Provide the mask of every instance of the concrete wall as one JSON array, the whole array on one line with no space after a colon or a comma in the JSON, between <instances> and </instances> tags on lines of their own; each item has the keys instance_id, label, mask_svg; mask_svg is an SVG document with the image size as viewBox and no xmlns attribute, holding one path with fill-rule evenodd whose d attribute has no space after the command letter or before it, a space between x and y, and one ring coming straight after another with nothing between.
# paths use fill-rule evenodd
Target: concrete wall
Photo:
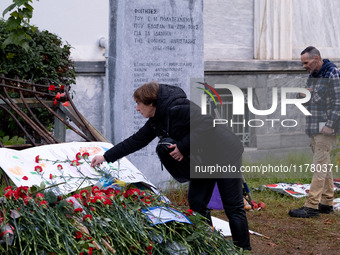
<instances>
[{"instance_id":1,"label":"concrete wall","mask_svg":"<svg viewBox=\"0 0 340 255\"><path fill-rule=\"evenodd\" d=\"M248 0L230 1L222 0L204 0L204 56L205 60L218 59L253 59L253 44L254 38L253 36L254 26L253 22L254 18L254 0Z\"/></svg>"},{"instance_id":2,"label":"concrete wall","mask_svg":"<svg viewBox=\"0 0 340 255\"><path fill-rule=\"evenodd\" d=\"M77 61L75 64L75 68L77 76L76 79L76 84L72 86L71 92L73 95L73 101L77 107L77 108L95 128L105 136L106 132L106 129L104 125L105 121L104 108L105 106L103 98L105 97L106 77L105 72L105 61L89 61L91 62L81 61L82 62ZM67 130L66 135L66 141L74 141L80 137L75 135L73 131Z\"/></svg>"},{"instance_id":3,"label":"concrete wall","mask_svg":"<svg viewBox=\"0 0 340 255\"><path fill-rule=\"evenodd\" d=\"M300 52L306 47L310 45L314 45L320 49L324 57L329 58L340 58L340 36L338 32L340 29L340 1L336 0L244 0L237 1L227 0L204 0L204 28L205 60L214 60L261 59L284 60L299 59Z\"/></svg>"}]
</instances>

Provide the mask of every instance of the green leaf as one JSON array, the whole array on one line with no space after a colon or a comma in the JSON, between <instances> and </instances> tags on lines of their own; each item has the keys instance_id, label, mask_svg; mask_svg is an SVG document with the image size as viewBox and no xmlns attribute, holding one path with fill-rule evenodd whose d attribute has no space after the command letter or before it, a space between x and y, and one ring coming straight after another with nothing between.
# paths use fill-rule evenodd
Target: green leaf
<instances>
[{"instance_id":1,"label":"green leaf","mask_svg":"<svg viewBox=\"0 0 340 255\"><path fill-rule=\"evenodd\" d=\"M7 146L6 142L7 144L9 140L9 136L4 136L6 137L3 137L2 142L5 146L5 143Z\"/></svg>"},{"instance_id":2,"label":"green leaf","mask_svg":"<svg viewBox=\"0 0 340 255\"><path fill-rule=\"evenodd\" d=\"M37 185L33 185L30 189L30 190L32 194L36 193L39 189L39 188Z\"/></svg>"},{"instance_id":3,"label":"green leaf","mask_svg":"<svg viewBox=\"0 0 340 255\"><path fill-rule=\"evenodd\" d=\"M25 3L24 6L32 12L33 12L33 9L35 8L31 7L33 6L27 3Z\"/></svg>"},{"instance_id":4,"label":"green leaf","mask_svg":"<svg viewBox=\"0 0 340 255\"><path fill-rule=\"evenodd\" d=\"M18 140L18 144L25 144L26 141L27 140L21 137L19 137Z\"/></svg>"},{"instance_id":5,"label":"green leaf","mask_svg":"<svg viewBox=\"0 0 340 255\"><path fill-rule=\"evenodd\" d=\"M17 30L15 31L11 33L10 32L9 38L11 38L12 42L17 45L21 43L22 41L26 39L25 32L22 30Z\"/></svg>"},{"instance_id":6,"label":"green leaf","mask_svg":"<svg viewBox=\"0 0 340 255\"><path fill-rule=\"evenodd\" d=\"M20 18L20 16L18 12L19 11L15 11L11 13L10 16L17 18Z\"/></svg>"},{"instance_id":7,"label":"green leaf","mask_svg":"<svg viewBox=\"0 0 340 255\"><path fill-rule=\"evenodd\" d=\"M6 28L8 31L12 31L13 30L21 27L21 20L16 18L13 16L12 16L7 20L6 24Z\"/></svg>"},{"instance_id":8,"label":"green leaf","mask_svg":"<svg viewBox=\"0 0 340 255\"><path fill-rule=\"evenodd\" d=\"M17 54L13 53L10 52L6 54L6 59L11 60L9 59L13 59L16 55Z\"/></svg>"},{"instance_id":9,"label":"green leaf","mask_svg":"<svg viewBox=\"0 0 340 255\"><path fill-rule=\"evenodd\" d=\"M51 206L55 204L55 201L56 203L58 199L57 196L51 191L49 191L45 193L44 197L45 199L49 204Z\"/></svg>"},{"instance_id":10,"label":"green leaf","mask_svg":"<svg viewBox=\"0 0 340 255\"><path fill-rule=\"evenodd\" d=\"M9 140L12 145L16 145L17 143L18 136L15 136L13 137Z\"/></svg>"},{"instance_id":11,"label":"green leaf","mask_svg":"<svg viewBox=\"0 0 340 255\"><path fill-rule=\"evenodd\" d=\"M24 8L21 12L24 18L25 17L29 19L31 19L33 14L32 10L28 9L29 8Z\"/></svg>"},{"instance_id":12,"label":"green leaf","mask_svg":"<svg viewBox=\"0 0 340 255\"><path fill-rule=\"evenodd\" d=\"M40 185L40 189L42 190L46 188L46 186L44 182L41 182Z\"/></svg>"},{"instance_id":13,"label":"green leaf","mask_svg":"<svg viewBox=\"0 0 340 255\"><path fill-rule=\"evenodd\" d=\"M14 3L18 6L24 5L25 4L29 2L33 2L30 0L13 0Z\"/></svg>"},{"instance_id":14,"label":"green leaf","mask_svg":"<svg viewBox=\"0 0 340 255\"><path fill-rule=\"evenodd\" d=\"M4 17L6 13L12 10L16 7L16 4L14 3L12 4L3 11L2 16Z\"/></svg>"},{"instance_id":15,"label":"green leaf","mask_svg":"<svg viewBox=\"0 0 340 255\"><path fill-rule=\"evenodd\" d=\"M24 30L19 29L21 30L15 30L15 31L10 33L8 37L4 42L2 47L4 48L8 45L10 44L14 44L20 46L26 50L30 49L29 48L29 46L27 42L26 41L26 35L24 31Z\"/></svg>"},{"instance_id":16,"label":"green leaf","mask_svg":"<svg viewBox=\"0 0 340 255\"><path fill-rule=\"evenodd\" d=\"M20 46L27 52L30 48L29 44L27 44L29 43L25 41L23 42L18 46Z\"/></svg>"}]
</instances>

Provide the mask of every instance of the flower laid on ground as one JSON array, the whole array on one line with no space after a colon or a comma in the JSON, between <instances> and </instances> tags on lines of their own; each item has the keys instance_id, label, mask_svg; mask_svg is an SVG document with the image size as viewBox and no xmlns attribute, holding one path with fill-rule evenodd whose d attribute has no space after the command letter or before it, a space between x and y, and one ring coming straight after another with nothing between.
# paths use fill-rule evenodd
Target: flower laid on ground
<instances>
[{"instance_id":1,"label":"flower laid on ground","mask_svg":"<svg viewBox=\"0 0 340 255\"><path fill-rule=\"evenodd\" d=\"M188 209L186 212L186 215L190 216L188 215L193 215L193 210L192 209Z\"/></svg>"},{"instance_id":2,"label":"flower laid on ground","mask_svg":"<svg viewBox=\"0 0 340 255\"><path fill-rule=\"evenodd\" d=\"M43 201L44 196L45 195L41 193L37 193L36 196L36 198L40 200L41 201Z\"/></svg>"},{"instance_id":3,"label":"flower laid on ground","mask_svg":"<svg viewBox=\"0 0 340 255\"><path fill-rule=\"evenodd\" d=\"M78 208L74 210L75 213L80 212L80 213L84 211L83 210L82 208Z\"/></svg>"},{"instance_id":4,"label":"flower laid on ground","mask_svg":"<svg viewBox=\"0 0 340 255\"><path fill-rule=\"evenodd\" d=\"M64 196L64 199L59 199L45 188L43 191L32 193L33 188L25 187L14 188L9 186L5 188L5 194L0 206L0 217L4 218L4 222L13 228L13 245L6 244L6 237L0 237L3 241L0 245L0 254L92 254L96 255L103 254L173 254L177 248L179 253L188 254L236 254L237 252L230 242L224 239L219 232L213 231L205 222L203 217L198 214L194 215L191 210L181 211L195 224L189 224L172 221L162 224L153 225L141 210L160 206L166 208L173 208L172 204L165 204L160 197L149 190L141 190L133 185L124 190L118 191L112 188L104 190L96 186L86 189L79 190L76 194Z\"/></svg>"},{"instance_id":5,"label":"flower laid on ground","mask_svg":"<svg viewBox=\"0 0 340 255\"><path fill-rule=\"evenodd\" d=\"M35 166L34 170L39 173L41 173L43 170L41 166Z\"/></svg>"},{"instance_id":6,"label":"flower laid on ground","mask_svg":"<svg viewBox=\"0 0 340 255\"><path fill-rule=\"evenodd\" d=\"M89 153L88 152L84 152L82 155L82 156L84 159L88 159L89 155Z\"/></svg>"},{"instance_id":7,"label":"flower laid on ground","mask_svg":"<svg viewBox=\"0 0 340 255\"><path fill-rule=\"evenodd\" d=\"M71 162L71 166L79 166L79 161L78 160L74 160Z\"/></svg>"},{"instance_id":8,"label":"flower laid on ground","mask_svg":"<svg viewBox=\"0 0 340 255\"><path fill-rule=\"evenodd\" d=\"M81 160L82 156L80 152L78 152L75 157L76 157L76 160Z\"/></svg>"},{"instance_id":9,"label":"flower laid on ground","mask_svg":"<svg viewBox=\"0 0 340 255\"><path fill-rule=\"evenodd\" d=\"M39 163L40 159L38 154L35 158L35 162L38 163Z\"/></svg>"},{"instance_id":10,"label":"flower laid on ground","mask_svg":"<svg viewBox=\"0 0 340 255\"><path fill-rule=\"evenodd\" d=\"M157 195L142 185L125 184L104 189L97 186L89 187L58 198L44 182L39 186L14 188L9 186L4 189L4 196L0 203L0 228L7 226L13 232L11 243L6 235L0 237L0 254L92 254L96 255L103 254L185 254L234 254L238 252L230 241L226 240L219 232L213 231L202 216L189 209L187 210L174 209L175 205L165 203L162 196ZM188 220L188 224L174 220L162 224L154 223L146 212L151 212L154 208L161 208L171 215L176 211ZM67 168L70 165L80 171L79 165L85 163L90 164L88 152L76 154L74 159L52 161L62 174L63 162ZM42 159L39 155L35 157L35 162L43 165L42 161L49 159ZM42 177L43 168L39 165L34 168ZM49 173L48 167L44 165L44 170L51 179L55 176ZM105 171L97 166L96 171L105 175ZM79 184L88 177L83 175L80 179ZM116 180L117 183L122 181Z\"/></svg>"}]
</instances>

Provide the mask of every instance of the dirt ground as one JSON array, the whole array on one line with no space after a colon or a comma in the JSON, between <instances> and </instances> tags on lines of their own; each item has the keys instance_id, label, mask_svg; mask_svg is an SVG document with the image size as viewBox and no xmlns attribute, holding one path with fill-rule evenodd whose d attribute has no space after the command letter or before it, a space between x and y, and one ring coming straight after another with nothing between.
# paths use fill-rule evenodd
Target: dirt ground
<instances>
[{"instance_id":1,"label":"dirt ground","mask_svg":"<svg viewBox=\"0 0 340 255\"><path fill-rule=\"evenodd\" d=\"M247 215L250 229L267 237L251 235L251 243L252 249L251 254L258 255L272 254L279 255L293 254L310 255L331 255L340 254L340 212L328 215L321 215L317 218L303 219L288 217L288 208L285 208L287 213L283 210L282 214L273 213L268 209L261 211L247 212ZM227 219L222 210L217 213L219 218Z\"/></svg>"}]
</instances>

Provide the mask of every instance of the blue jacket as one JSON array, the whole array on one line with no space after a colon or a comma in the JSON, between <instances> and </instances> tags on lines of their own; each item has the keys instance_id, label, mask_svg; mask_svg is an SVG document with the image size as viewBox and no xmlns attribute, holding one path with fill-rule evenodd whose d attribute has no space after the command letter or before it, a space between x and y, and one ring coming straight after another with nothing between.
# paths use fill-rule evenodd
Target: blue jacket
<instances>
[{"instance_id":1,"label":"blue jacket","mask_svg":"<svg viewBox=\"0 0 340 255\"><path fill-rule=\"evenodd\" d=\"M306 117L306 134L310 136L320 133L319 128L319 122L325 122L327 127L334 129L336 133L340 134L340 72L336 66L326 58L322 61L324 62L320 70L316 73L310 74L307 83L307 88L312 88L313 90L311 93L311 99L307 105L307 109L310 111L311 115Z\"/></svg>"}]
</instances>

